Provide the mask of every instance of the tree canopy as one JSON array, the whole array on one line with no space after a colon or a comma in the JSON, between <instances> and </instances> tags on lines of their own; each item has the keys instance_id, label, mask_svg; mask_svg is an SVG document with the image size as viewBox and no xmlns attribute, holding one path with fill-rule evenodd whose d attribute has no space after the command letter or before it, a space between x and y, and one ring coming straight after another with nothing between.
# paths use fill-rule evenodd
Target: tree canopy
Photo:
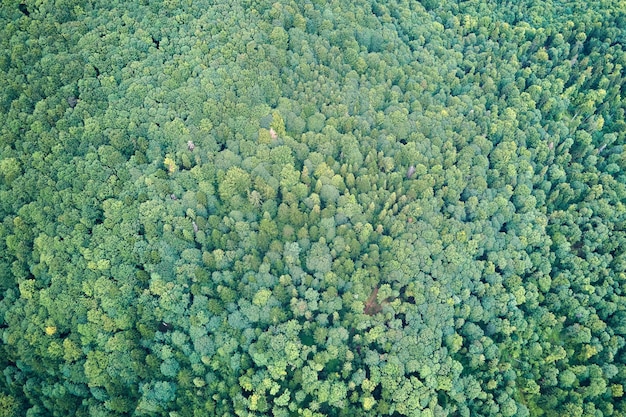
<instances>
[{"instance_id":1,"label":"tree canopy","mask_svg":"<svg viewBox=\"0 0 626 417\"><path fill-rule=\"evenodd\" d=\"M626 8L621 1L370 0L118 1L23 0L0 5L0 338L0 416L371 416L626 416L626 346L626 119Z\"/></svg>"}]
</instances>

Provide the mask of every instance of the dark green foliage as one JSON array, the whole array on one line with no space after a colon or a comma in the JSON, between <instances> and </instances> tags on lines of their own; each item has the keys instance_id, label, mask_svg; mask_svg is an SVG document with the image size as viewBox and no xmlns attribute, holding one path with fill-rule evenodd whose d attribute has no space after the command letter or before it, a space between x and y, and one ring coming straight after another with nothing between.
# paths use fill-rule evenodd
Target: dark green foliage
<instances>
[{"instance_id":1,"label":"dark green foliage","mask_svg":"<svg viewBox=\"0 0 626 417\"><path fill-rule=\"evenodd\" d=\"M0 416L257 415L302 416L626 416L626 176L624 84L626 13L619 2L470 1L414 0L321 2L273 1L174 1L126 2L43 1L5 2L0 7L0 266Z\"/></svg>"}]
</instances>

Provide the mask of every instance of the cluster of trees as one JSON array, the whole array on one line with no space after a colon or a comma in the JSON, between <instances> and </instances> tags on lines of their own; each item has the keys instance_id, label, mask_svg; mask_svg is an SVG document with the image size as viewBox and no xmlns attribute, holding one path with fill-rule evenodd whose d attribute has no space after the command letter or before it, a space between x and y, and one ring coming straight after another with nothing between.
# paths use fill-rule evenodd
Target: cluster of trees
<instances>
[{"instance_id":1,"label":"cluster of trees","mask_svg":"<svg viewBox=\"0 0 626 417\"><path fill-rule=\"evenodd\" d=\"M0 416L232 415L247 416L399 415L414 416L626 416L626 175L624 79L626 12L617 2L370 0L296 2L292 0L101 2L56 0L0 5L0 238Z\"/></svg>"}]
</instances>

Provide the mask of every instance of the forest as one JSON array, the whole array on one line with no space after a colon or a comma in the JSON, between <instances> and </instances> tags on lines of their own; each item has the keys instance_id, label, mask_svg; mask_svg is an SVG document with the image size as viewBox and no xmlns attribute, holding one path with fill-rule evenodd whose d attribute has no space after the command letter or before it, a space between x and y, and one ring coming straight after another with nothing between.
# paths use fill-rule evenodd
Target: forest
<instances>
[{"instance_id":1,"label":"forest","mask_svg":"<svg viewBox=\"0 0 626 417\"><path fill-rule=\"evenodd\" d=\"M0 417L231 416L626 417L626 0L136 0L21 0L0 3Z\"/></svg>"}]
</instances>

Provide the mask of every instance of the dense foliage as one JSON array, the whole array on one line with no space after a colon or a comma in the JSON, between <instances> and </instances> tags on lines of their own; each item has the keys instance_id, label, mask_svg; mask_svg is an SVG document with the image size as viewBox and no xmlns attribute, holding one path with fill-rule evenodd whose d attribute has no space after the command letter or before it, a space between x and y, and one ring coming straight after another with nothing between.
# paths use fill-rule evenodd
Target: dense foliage
<instances>
[{"instance_id":1,"label":"dense foliage","mask_svg":"<svg viewBox=\"0 0 626 417\"><path fill-rule=\"evenodd\" d=\"M28 0L0 5L0 355L0 416L203 416L207 415L342 416L626 416L626 216L625 83L626 3L622 0L574 1L314 0L122 1Z\"/></svg>"}]
</instances>

